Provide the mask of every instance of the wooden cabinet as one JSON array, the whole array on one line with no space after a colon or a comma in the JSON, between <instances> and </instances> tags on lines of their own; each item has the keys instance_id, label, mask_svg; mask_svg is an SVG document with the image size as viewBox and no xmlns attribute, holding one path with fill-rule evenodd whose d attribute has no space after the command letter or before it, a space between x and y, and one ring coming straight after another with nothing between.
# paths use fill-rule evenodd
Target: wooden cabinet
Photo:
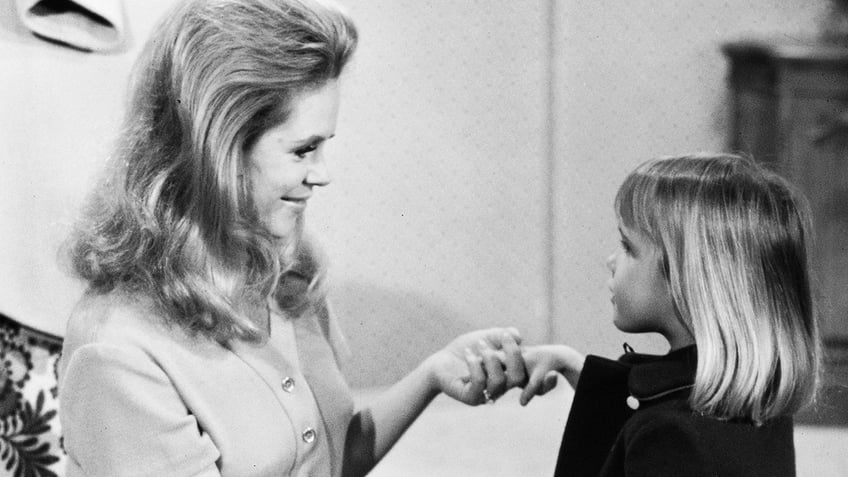
<instances>
[{"instance_id":1,"label":"wooden cabinet","mask_svg":"<svg viewBox=\"0 0 848 477\"><path fill-rule=\"evenodd\" d=\"M826 347L828 398L848 401L848 353L848 48L816 44L792 44L762 41L746 41L725 44L722 48L729 62L729 83L731 107L730 150L751 154L756 159L767 164L796 184L808 197L813 212L814 230L813 260L816 300L820 315L821 330ZM848 420L848 409L843 415L829 418Z\"/></svg>"}]
</instances>

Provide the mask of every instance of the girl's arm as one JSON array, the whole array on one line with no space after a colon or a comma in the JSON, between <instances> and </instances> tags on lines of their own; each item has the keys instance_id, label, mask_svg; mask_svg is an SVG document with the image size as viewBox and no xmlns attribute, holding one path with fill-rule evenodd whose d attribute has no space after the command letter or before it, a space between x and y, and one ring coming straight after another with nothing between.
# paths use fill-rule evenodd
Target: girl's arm
<instances>
[{"instance_id":1,"label":"girl's arm","mask_svg":"<svg viewBox=\"0 0 848 477\"><path fill-rule=\"evenodd\" d=\"M497 397L508 389L523 383L525 378L518 333L511 329L490 329L465 334L456 339L445 348L427 358L420 365L355 415L350 424L347 435L343 476L364 476L385 455L430 402L441 392L466 404L477 405L486 402L483 391L487 390L491 397Z\"/></svg>"},{"instance_id":2,"label":"girl's arm","mask_svg":"<svg viewBox=\"0 0 848 477\"><path fill-rule=\"evenodd\" d=\"M586 357L581 353L566 345L542 345L524 348L523 356L529 378L520 398L521 405L526 405L534 396L544 394L553 388L556 384L556 373L563 375L572 387L576 388Z\"/></svg>"}]
</instances>

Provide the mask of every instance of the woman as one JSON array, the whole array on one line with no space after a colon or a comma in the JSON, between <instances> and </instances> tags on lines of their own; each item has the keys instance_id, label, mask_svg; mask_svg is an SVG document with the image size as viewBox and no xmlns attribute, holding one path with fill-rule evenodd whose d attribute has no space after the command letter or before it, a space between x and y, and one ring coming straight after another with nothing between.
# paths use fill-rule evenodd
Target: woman
<instances>
[{"instance_id":1,"label":"woman","mask_svg":"<svg viewBox=\"0 0 848 477\"><path fill-rule=\"evenodd\" d=\"M469 404L479 404L524 381L524 367L515 330L492 329L465 334L429 358L370 405L354 413L351 396L337 365L349 354L326 300L323 259L303 231L304 209L315 188L329 184L322 148L335 133L339 77L358 40L353 24L338 8L318 0L191 0L180 5L160 24L138 62L132 85L133 95L110 178L101 186L69 247L74 270L90 287L70 316L60 368L61 416L70 475L362 475L374 466L439 391Z\"/></svg>"}]
</instances>

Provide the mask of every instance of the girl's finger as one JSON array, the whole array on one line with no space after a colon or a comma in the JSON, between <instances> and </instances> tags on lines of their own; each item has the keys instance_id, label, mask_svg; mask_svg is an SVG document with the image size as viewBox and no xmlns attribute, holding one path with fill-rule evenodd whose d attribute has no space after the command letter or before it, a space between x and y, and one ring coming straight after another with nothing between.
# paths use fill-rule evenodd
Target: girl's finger
<instances>
[{"instance_id":1,"label":"girl's finger","mask_svg":"<svg viewBox=\"0 0 848 477\"><path fill-rule=\"evenodd\" d=\"M539 372L534 371L530 376L528 380L527 384L522 391L520 398L520 404L523 406L530 402L535 395L540 385L541 377Z\"/></svg>"},{"instance_id":2,"label":"girl's finger","mask_svg":"<svg viewBox=\"0 0 848 477\"><path fill-rule=\"evenodd\" d=\"M540 388L536 395L540 396L545 394L552 390L557 386L558 380L558 375L555 371L551 371L545 375Z\"/></svg>"}]
</instances>

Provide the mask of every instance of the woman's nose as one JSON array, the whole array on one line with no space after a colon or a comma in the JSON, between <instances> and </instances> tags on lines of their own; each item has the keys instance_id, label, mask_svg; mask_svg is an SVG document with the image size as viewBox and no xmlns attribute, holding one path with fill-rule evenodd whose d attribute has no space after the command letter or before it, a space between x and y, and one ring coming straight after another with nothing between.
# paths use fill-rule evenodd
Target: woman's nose
<instances>
[{"instance_id":1,"label":"woman's nose","mask_svg":"<svg viewBox=\"0 0 848 477\"><path fill-rule=\"evenodd\" d=\"M306 183L313 186L327 186L331 181L331 177L328 166L322 155L324 154L317 154L310 163L305 180Z\"/></svg>"}]
</instances>

